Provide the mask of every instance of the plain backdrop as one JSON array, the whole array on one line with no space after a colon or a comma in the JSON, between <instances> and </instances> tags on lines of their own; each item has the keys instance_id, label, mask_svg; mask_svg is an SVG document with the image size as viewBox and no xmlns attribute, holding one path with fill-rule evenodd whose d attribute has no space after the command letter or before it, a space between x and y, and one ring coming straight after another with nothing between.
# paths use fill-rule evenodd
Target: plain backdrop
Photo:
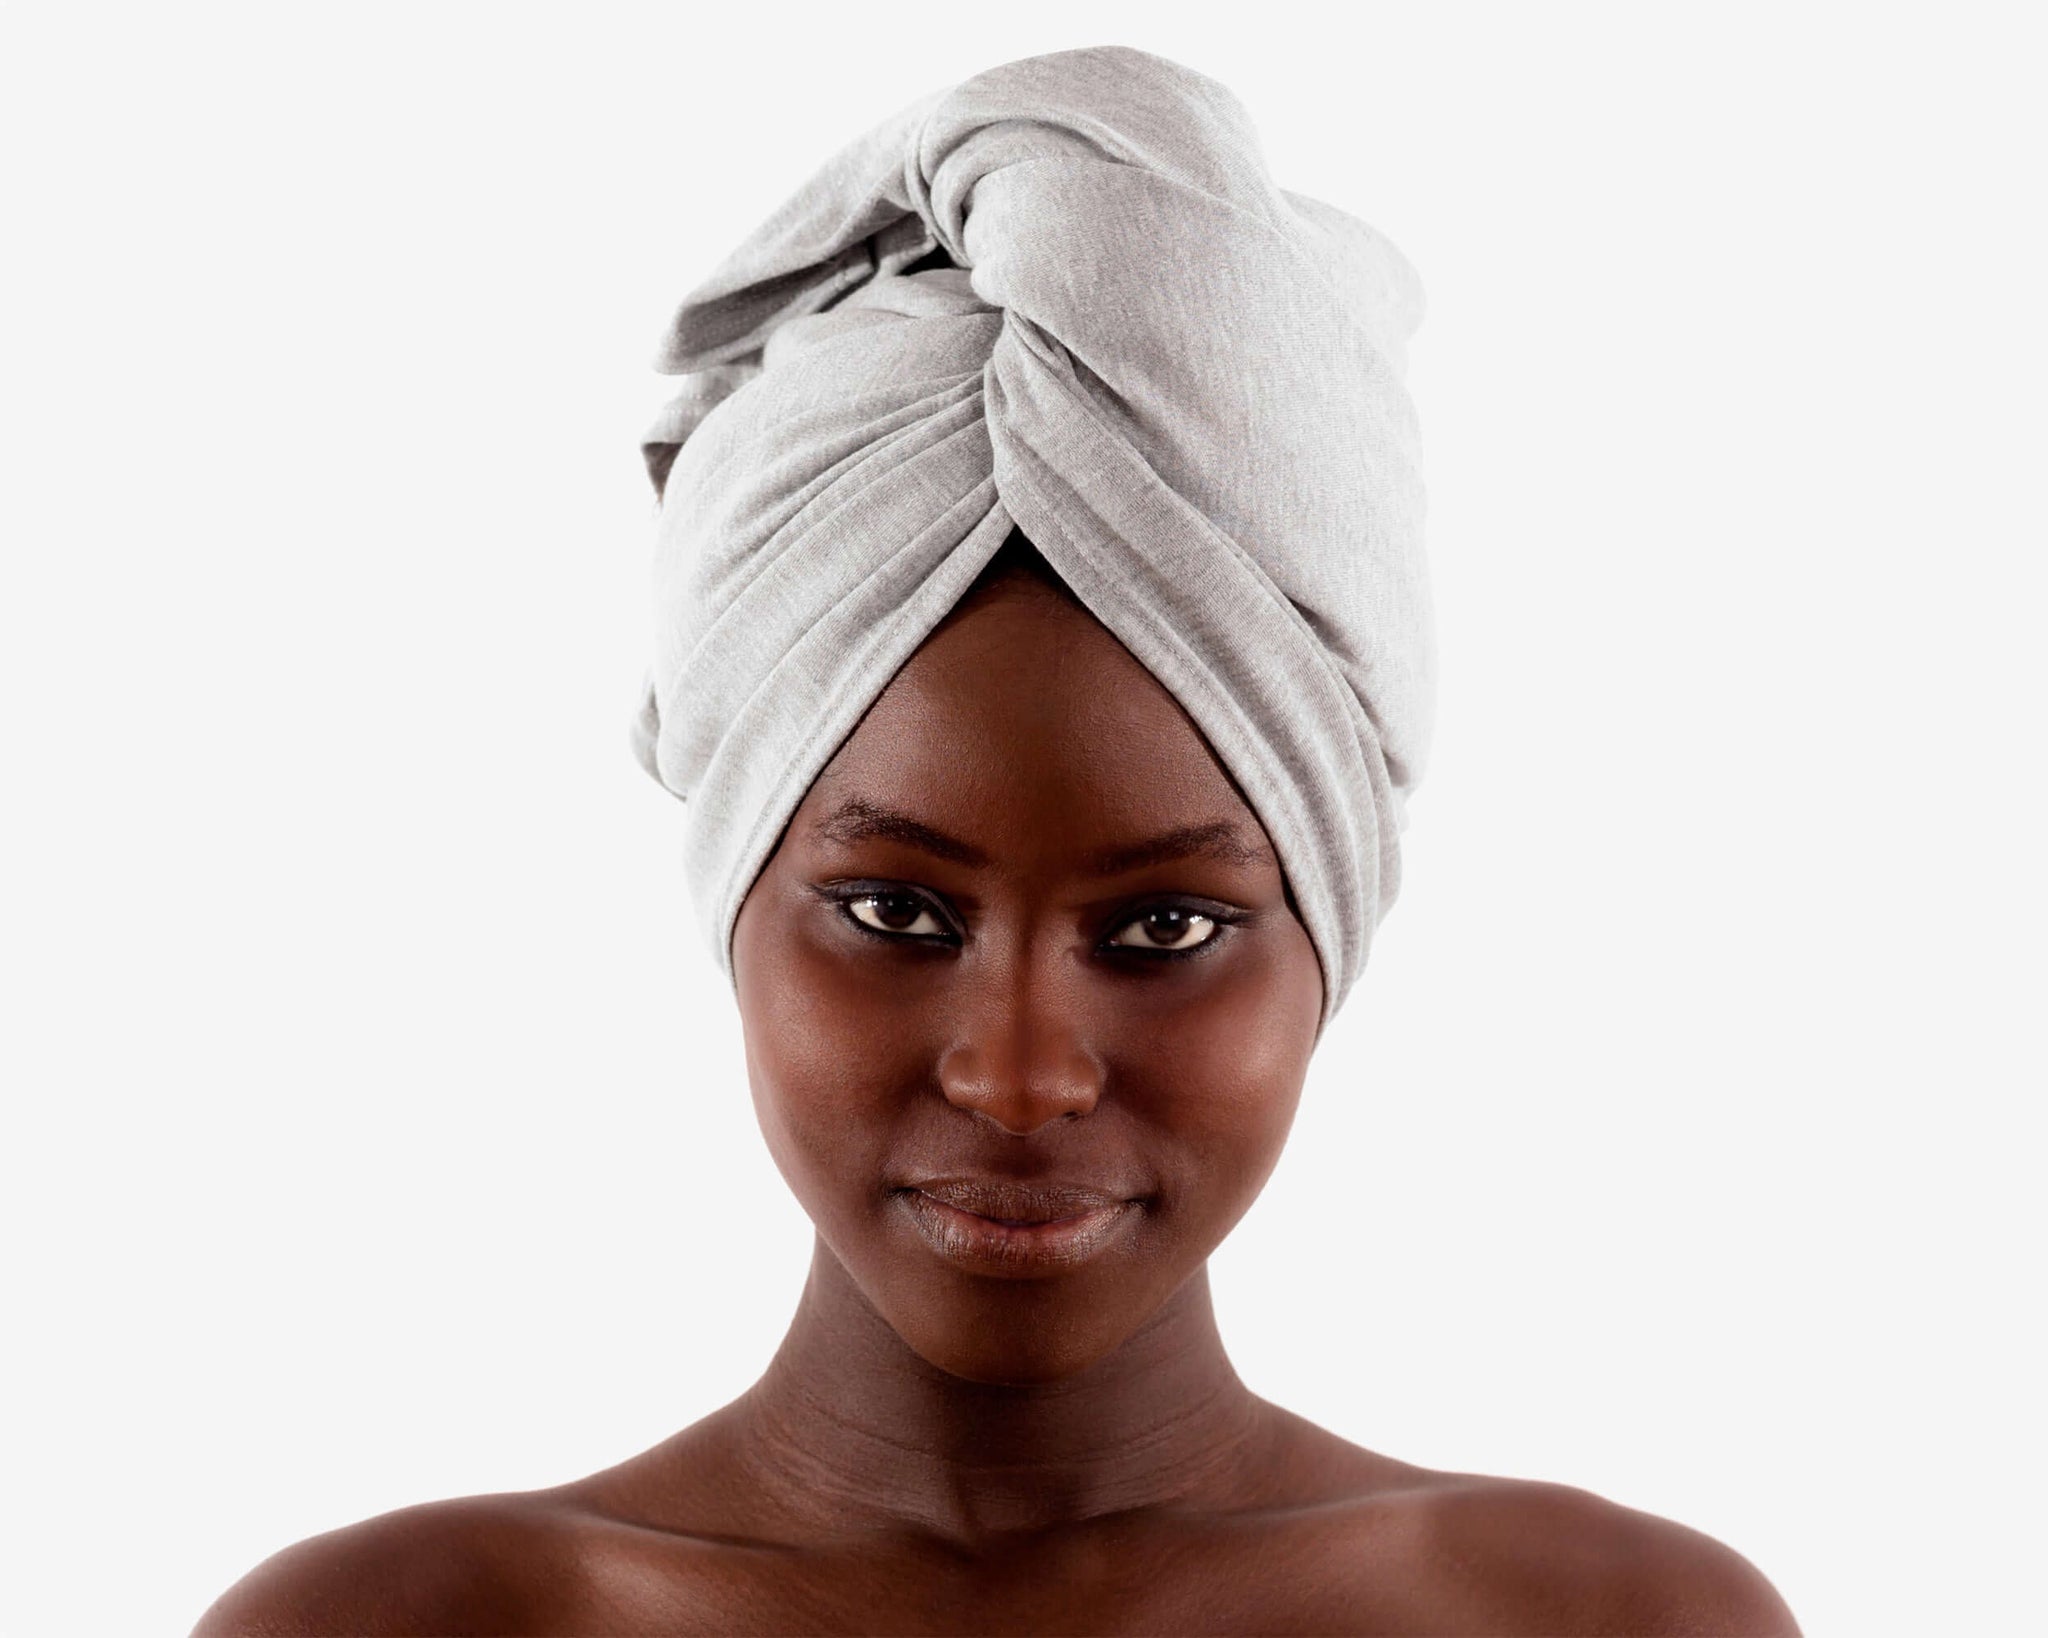
<instances>
[{"instance_id":1,"label":"plain backdrop","mask_svg":"<svg viewBox=\"0 0 2048 1638\"><path fill-rule=\"evenodd\" d=\"M828 152L913 97L1019 55L1111 41L1150 48L1224 79L1258 119L1276 179L1372 220L1420 267L1431 303L1410 367L1425 434L1443 678L1435 754L1412 811L1405 892L1312 1071L1291 1149L1212 1269L1226 1342L1251 1387L1356 1441L1415 1462L1573 1483L1718 1535L1763 1567L1816 1636L2016 1631L2038 1617L2039 1291L2044 875L2042 60L2029 6L990 6L11 5L0 44L4 195L0 711L4 713L4 1571L0 1625L22 1634L177 1632L260 1558L305 1535L435 1496L554 1484L624 1458L744 1390L792 1314L811 1240L753 1125L730 994L704 951L679 873L680 810L631 760L625 730L646 655L650 495L635 446L669 387L649 367L671 305Z\"/></svg>"}]
</instances>

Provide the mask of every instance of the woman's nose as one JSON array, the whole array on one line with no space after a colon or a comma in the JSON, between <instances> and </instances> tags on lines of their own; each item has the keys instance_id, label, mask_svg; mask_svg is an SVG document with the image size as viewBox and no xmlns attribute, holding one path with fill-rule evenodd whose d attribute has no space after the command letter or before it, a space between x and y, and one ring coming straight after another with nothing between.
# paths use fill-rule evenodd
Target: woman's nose
<instances>
[{"instance_id":1,"label":"woman's nose","mask_svg":"<svg viewBox=\"0 0 2048 1638\"><path fill-rule=\"evenodd\" d=\"M965 1009L952 1044L942 1053L938 1065L938 1082L947 1101L983 1116L1013 1135L1025 1136L1054 1121L1090 1112L1100 1099L1104 1078L1101 1066L1082 1038L1070 1006L1064 1005L1055 985L1035 995L1012 977L993 983Z\"/></svg>"}]
</instances>

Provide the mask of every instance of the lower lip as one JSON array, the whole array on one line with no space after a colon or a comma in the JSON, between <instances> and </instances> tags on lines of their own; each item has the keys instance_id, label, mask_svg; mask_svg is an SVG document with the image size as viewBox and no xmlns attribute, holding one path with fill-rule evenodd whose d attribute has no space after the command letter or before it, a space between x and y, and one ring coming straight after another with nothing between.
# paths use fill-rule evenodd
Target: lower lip
<instances>
[{"instance_id":1,"label":"lower lip","mask_svg":"<svg viewBox=\"0 0 2048 1638\"><path fill-rule=\"evenodd\" d=\"M1131 1201L1048 1223L1014 1224L981 1217L913 1189L902 1193L911 1220L932 1248L953 1264L976 1273L1026 1279L1078 1267L1103 1251L1137 1218L1139 1203Z\"/></svg>"}]
</instances>

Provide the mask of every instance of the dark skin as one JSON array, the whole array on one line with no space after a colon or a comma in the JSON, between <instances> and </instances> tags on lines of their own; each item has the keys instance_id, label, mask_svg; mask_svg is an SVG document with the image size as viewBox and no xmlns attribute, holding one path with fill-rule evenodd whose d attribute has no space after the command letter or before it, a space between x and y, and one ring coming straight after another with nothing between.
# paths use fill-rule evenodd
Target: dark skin
<instances>
[{"instance_id":1,"label":"dark skin","mask_svg":"<svg viewBox=\"0 0 2048 1638\"><path fill-rule=\"evenodd\" d=\"M1319 1028L1321 971L1265 832L1178 704L1064 589L1004 560L897 675L809 792L741 911L733 951L754 1099L773 1158L818 1228L809 1276L789 1331L761 1380L741 1398L624 1464L553 1490L418 1506L299 1544L256 1569L206 1613L198 1633L970 1633L1797 1634L1783 1602L1745 1559L1699 1533L1564 1487L1421 1469L1359 1448L1250 1393L1230 1365L1212 1313L1206 1259L1253 1202L1281 1153ZM950 1261L921 1233L908 1183L964 1173L1083 1182L1115 1198L1108 1241L1074 1266L991 1271Z\"/></svg>"}]
</instances>

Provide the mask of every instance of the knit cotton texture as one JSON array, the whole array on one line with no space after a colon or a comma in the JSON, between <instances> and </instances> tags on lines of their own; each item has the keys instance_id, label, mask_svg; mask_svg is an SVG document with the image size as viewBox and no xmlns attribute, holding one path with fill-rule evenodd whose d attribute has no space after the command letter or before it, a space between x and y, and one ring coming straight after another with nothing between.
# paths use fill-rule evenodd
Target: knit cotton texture
<instances>
[{"instance_id":1,"label":"knit cotton texture","mask_svg":"<svg viewBox=\"0 0 2048 1638\"><path fill-rule=\"evenodd\" d=\"M633 738L644 765L686 804L686 876L717 960L729 975L737 912L807 789L877 696L1013 531L1020 528L1078 598L1180 702L1240 787L1273 841L1323 970L1325 1024L1349 992L1398 885L1405 800L1421 773L1433 712L1433 660L1418 432L1402 372L1424 303L1414 268L1365 222L1272 184L1246 112L1216 81L1154 55L1114 46L1034 57L996 68L908 108L837 154L680 306L657 366L685 379L645 443L661 501L654 561L654 658Z\"/></svg>"}]
</instances>

